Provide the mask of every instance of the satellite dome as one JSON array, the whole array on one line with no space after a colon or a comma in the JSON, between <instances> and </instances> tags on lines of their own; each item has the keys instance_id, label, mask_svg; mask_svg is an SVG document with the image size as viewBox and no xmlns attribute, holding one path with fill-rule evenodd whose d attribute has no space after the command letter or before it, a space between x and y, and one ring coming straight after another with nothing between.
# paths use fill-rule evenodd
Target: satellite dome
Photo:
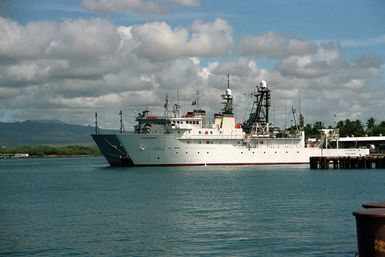
<instances>
[{"instance_id":1,"label":"satellite dome","mask_svg":"<svg viewBox=\"0 0 385 257\"><path fill-rule=\"evenodd\" d=\"M260 85L260 86L262 89L266 89L267 87L267 82L265 80L261 80Z\"/></svg>"}]
</instances>

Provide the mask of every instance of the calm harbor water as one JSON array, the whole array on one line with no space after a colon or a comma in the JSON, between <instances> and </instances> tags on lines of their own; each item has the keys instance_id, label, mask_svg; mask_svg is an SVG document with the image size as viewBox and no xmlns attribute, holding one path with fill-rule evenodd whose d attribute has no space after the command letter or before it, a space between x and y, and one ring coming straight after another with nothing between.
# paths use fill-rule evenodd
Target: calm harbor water
<instances>
[{"instance_id":1,"label":"calm harbor water","mask_svg":"<svg viewBox=\"0 0 385 257\"><path fill-rule=\"evenodd\" d=\"M360 208L363 202L385 200L385 170L360 170L330 171L310 170L305 166L245 167L129 168L108 168L104 158L87 158L26 159L0 160L0 256L7 256L303 256L354 256L357 248L355 222L352 211Z\"/></svg>"}]
</instances>

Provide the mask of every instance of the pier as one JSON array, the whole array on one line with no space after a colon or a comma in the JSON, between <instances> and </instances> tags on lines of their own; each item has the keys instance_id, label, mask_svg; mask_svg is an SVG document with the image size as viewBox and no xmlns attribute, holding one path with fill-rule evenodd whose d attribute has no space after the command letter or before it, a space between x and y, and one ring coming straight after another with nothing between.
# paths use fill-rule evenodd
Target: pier
<instances>
[{"instance_id":1,"label":"pier","mask_svg":"<svg viewBox=\"0 0 385 257\"><path fill-rule=\"evenodd\" d=\"M310 168L313 169L385 169L385 154L371 154L367 156L351 157L310 157Z\"/></svg>"}]
</instances>

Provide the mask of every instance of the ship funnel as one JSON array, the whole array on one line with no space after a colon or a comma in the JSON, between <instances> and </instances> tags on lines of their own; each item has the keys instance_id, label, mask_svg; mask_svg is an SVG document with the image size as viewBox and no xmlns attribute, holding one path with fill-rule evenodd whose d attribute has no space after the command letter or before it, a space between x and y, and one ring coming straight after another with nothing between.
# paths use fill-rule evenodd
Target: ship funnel
<instances>
[{"instance_id":1,"label":"ship funnel","mask_svg":"<svg viewBox=\"0 0 385 257\"><path fill-rule=\"evenodd\" d=\"M267 89L267 82L265 80L261 80L260 84L260 88L263 89Z\"/></svg>"}]
</instances>

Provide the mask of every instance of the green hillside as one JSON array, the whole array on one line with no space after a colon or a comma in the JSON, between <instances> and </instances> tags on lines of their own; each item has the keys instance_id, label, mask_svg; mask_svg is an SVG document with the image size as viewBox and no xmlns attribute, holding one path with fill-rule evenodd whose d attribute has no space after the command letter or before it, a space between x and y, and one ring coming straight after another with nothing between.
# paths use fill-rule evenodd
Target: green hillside
<instances>
[{"instance_id":1,"label":"green hillside","mask_svg":"<svg viewBox=\"0 0 385 257\"><path fill-rule=\"evenodd\" d=\"M94 132L94 128L90 126L84 126L64 123L64 122L55 120L49 121L39 121L25 120L27 121L8 123L0 122L0 147L5 146L10 147L19 146L55 145L93 145L94 143L90 135ZM102 133L113 133L113 131L101 130Z\"/></svg>"}]
</instances>

